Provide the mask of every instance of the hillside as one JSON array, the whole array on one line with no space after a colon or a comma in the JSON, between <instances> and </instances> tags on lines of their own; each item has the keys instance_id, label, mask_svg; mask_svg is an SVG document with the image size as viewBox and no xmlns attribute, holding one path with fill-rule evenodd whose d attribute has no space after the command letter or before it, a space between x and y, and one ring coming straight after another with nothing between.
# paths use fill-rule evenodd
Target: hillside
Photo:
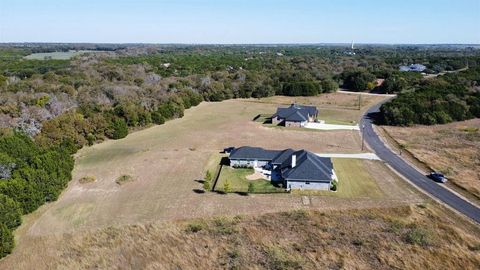
<instances>
[{"instance_id":1,"label":"hillside","mask_svg":"<svg viewBox=\"0 0 480 270\"><path fill-rule=\"evenodd\" d=\"M333 269L475 269L480 263L480 229L455 218L448 218L450 214L433 204L422 204L394 208L341 211L311 211L306 208L301 210L256 216L235 216L164 223L158 223L104 228L96 231L50 237L35 237L20 245L14 254L0 261L0 268L11 269L103 269L108 268L167 269Z\"/></svg>"},{"instance_id":2,"label":"hillside","mask_svg":"<svg viewBox=\"0 0 480 270\"><path fill-rule=\"evenodd\" d=\"M383 127L395 140L401 144L417 158L432 168L440 171L446 174L451 181L475 195L475 196L480 197L480 156L480 119L473 119L471 120L442 125L428 126L398 127Z\"/></svg>"}]
</instances>

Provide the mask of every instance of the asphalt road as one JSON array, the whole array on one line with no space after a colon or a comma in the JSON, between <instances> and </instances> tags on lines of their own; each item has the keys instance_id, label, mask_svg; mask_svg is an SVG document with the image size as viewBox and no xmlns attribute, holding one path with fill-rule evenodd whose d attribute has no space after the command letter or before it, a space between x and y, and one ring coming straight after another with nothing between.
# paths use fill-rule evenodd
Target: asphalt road
<instances>
[{"instance_id":1,"label":"asphalt road","mask_svg":"<svg viewBox=\"0 0 480 270\"><path fill-rule=\"evenodd\" d=\"M374 131L372 124L373 120L371 116L379 111L381 104L377 104L369 109L363 117L360 126L363 130L365 142L367 143L378 156L415 185L432 196L480 224L480 209L442 186L442 184L437 183L427 177L406 162L399 156L388 148L385 145Z\"/></svg>"}]
</instances>

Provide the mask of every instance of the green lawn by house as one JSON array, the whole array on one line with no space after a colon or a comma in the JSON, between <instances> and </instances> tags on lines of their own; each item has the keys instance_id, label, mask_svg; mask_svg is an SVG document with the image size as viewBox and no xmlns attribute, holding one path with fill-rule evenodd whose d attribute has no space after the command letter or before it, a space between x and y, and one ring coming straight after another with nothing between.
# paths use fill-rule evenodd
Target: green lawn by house
<instances>
[{"instance_id":1,"label":"green lawn by house","mask_svg":"<svg viewBox=\"0 0 480 270\"><path fill-rule=\"evenodd\" d=\"M382 198L385 196L377 184L373 176L367 170L364 166L364 161L359 159L337 158L333 158L332 160L337 177L339 180L337 192L327 191L309 191L305 190L301 191L297 190L292 192L295 194L329 196L334 196L344 198ZM230 180L230 186L231 192L247 192L249 183L253 183L255 188L255 193L265 193L284 192L283 188L273 186L270 181L262 179L254 180L248 180L246 176L253 174L254 170L250 168L240 168L234 169L228 166L223 166L215 191L224 191L224 184L227 179ZM207 168L213 173L220 159L220 154L215 154L208 163Z\"/></svg>"},{"instance_id":2,"label":"green lawn by house","mask_svg":"<svg viewBox=\"0 0 480 270\"><path fill-rule=\"evenodd\" d=\"M254 170L250 168L237 168L235 169L228 166L223 166L222 170L219 177L215 190L224 192L224 183L228 180L230 184L230 192L247 192L249 184L253 182L254 188L254 193L268 193L285 192L283 188L276 187L268 180L263 179L253 180L249 180L245 177L254 173Z\"/></svg>"},{"instance_id":3,"label":"green lawn by house","mask_svg":"<svg viewBox=\"0 0 480 270\"><path fill-rule=\"evenodd\" d=\"M339 181L338 184L338 188L337 192L325 191L294 191L294 193L301 194L335 196L345 198L380 198L384 197L384 193L381 191L374 178L367 170L364 166L363 160L359 159L337 158L333 158L332 160L337 177Z\"/></svg>"}]
</instances>

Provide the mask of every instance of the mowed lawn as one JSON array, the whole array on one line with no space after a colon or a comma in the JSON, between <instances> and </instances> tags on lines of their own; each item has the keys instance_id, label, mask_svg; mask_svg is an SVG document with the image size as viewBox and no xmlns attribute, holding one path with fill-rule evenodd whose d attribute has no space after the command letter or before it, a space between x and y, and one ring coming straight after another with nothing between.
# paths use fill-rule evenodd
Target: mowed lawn
<instances>
[{"instance_id":1,"label":"mowed lawn","mask_svg":"<svg viewBox=\"0 0 480 270\"><path fill-rule=\"evenodd\" d=\"M339 180L337 192L333 192L336 196L348 198L368 197L373 198L381 198L385 196L380 189L372 175L365 168L363 160L357 159L336 158L332 159L335 171Z\"/></svg>"},{"instance_id":2,"label":"mowed lawn","mask_svg":"<svg viewBox=\"0 0 480 270\"><path fill-rule=\"evenodd\" d=\"M254 170L251 168L232 168L228 166L223 166L216 186L215 190L225 192L224 187L227 180L230 185L230 192L247 192L249 184L252 183L254 187L254 193L281 193L286 191L282 188L276 187L268 180L263 179L249 180L246 177L253 174Z\"/></svg>"},{"instance_id":3,"label":"mowed lawn","mask_svg":"<svg viewBox=\"0 0 480 270\"><path fill-rule=\"evenodd\" d=\"M332 160L335 172L338 179L338 188L336 192L328 191L309 191L311 190L294 191L295 194L327 196L331 196L343 198L365 198L380 199L385 197L384 193L380 188L375 179L369 172L365 166L365 160L344 158L334 158Z\"/></svg>"}]
</instances>

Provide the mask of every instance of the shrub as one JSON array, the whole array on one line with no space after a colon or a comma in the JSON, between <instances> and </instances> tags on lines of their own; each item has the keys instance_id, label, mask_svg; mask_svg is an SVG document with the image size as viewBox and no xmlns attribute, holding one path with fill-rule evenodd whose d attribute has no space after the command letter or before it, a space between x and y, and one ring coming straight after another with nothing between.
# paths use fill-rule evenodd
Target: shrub
<instances>
[{"instance_id":1,"label":"shrub","mask_svg":"<svg viewBox=\"0 0 480 270\"><path fill-rule=\"evenodd\" d=\"M224 235L230 235L238 231L235 227L235 226L238 222L238 220L233 219L229 219L222 217L220 218L216 218L214 221L214 225L213 232L217 234Z\"/></svg>"},{"instance_id":2,"label":"shrub","mask_svg":"<svg viewBox=\"0 0 480 270\"><path fill-rule=\"evenodd\" d=\"M200 222L195 222L188 224L185 230L186 232L195 233L200 231L204 229L205 228L205 224Z\"/></svg>"},{"instance_id":3,"label":"shrub","mask_svg":"<svg viewBox=\"0 0 480 270\"><path fill-rule=\"evenodd\" d=\"M95 176L85 176L79 179L79 183L84 184L89 183L97 181L96 180Z\"/></svg>"},{"instance_id":4,"label":"shrub","mask_svg":"<svg viewBox=\"0 0 480 270\"><path fill-rule=\"evenodd\" d=\"M205 180L203 183L203 187L205 191L210 191L211 187L211 182L209 180Z\"/></svg>"},{"instance_id":5,"label":"shrub","mask_svg":"<svg viewBox=\"0 0 480 270\"><path fill-rule=\"evenodd\" d=\"M231 192L231 187L230 180L226 180L224 183L224 187L223 188L225 193L227 193Z\"/></svg>"},{"instance_id":6,"label":"shrub","mask_svg":"<svg viewBox=\"0 0 480 270\"><path fill-rule=\"evenodd\" d=\"M431 232L422 228L414 227L408 231L406 237L406 239L407 243L411 244L424 246L428 246L432 244L432 239Z\"/></svg>"},{"instance_id":7,"label":"shrub","mask_svg":"<svg viewBox=\"0 0 480 270\"><path fill-rule=\"evenodd\" d=\"M255 187L253 183L251 181L248 185L248 193L254 193L255 191Z\"/></svg>"},{"instance_id":8,"label":"shrub","mask_svg":"<svg viewBox=\"0 0 480 270\"><path fill-rule=\"evenodd\" d=\"M352 244L356 246L363 246L364 242L364 241L360 239L356 239L352 241Z\"/></svg>"},{"instance_id":9,"label":"shrub","mask_svg":"<svg viewBox=\"0 0 480 270\"><path fill-rule=\"evenodd\" d=\"M112 125L113 132L112 135L112 139L120 139L126 137L128 134L128 127L126 121L122 118L118 118L120 119L115 120Z\"/></svg>"},{"instance_id":10,"label":"shrub","mask_svg":"<svg viewBox=\"0 0 480 270\"><path fill-rule=\"evenodd\" d=\"M338 185L338 179L337 181L336 179L332 181L331 190L332 191L337 191Z\"/></svg>"},{"instance_id":11,"label":"shrub","mask_svg":"<svg viewBox=\"0 0 480 270\"><path fill-rule=\"evenodd\" d=\"M0 258L10 254L14 247L14 238L11 231L5 224L1 223L0 224Z\"/></svg>"},{"instance_id":12,"label":"shrub","mask_svg":"<svg viewBox=\"0 0 480 270\"><path fill-rule=\"evenodd\" d=\"M119 185L122 185L126 183L134 181L134 178L132 176L128 175L121 175L121 176L117 178L115 182Z\"/></svg>"},{"instance_id":13,"label":"shrub","mask_svg":"<svg viewBox=\"0 0 480 270\"><path fill-rule=\"evenodd\" d=\"M210 171L208 170L207 170L205 178L206 181L211 181L212 179L212 175Z\"/></svg>"},{"instance_id":14,"label":"shrub","mask_svg":"<svg viewBox=\"0 0 480 270\"><path fill-rule=\"evenodd\" d=\"M21 224L21 209L19 204L15 201L7 196L0 194L0 223L6 225L8 229L13 229L17 227Z\"/></svg>"},{"instance_id":15,"label":"shrub","mask_svg":"<svg viewBox=\"0 0 480 270\"><path fill-rule=\"evenodd\" d=\"M152 112L151 116L153 123L158 124L156 125L161 125L165 123L165 119L159 111L156 111Z\"/></svg>"}]
</instances>

